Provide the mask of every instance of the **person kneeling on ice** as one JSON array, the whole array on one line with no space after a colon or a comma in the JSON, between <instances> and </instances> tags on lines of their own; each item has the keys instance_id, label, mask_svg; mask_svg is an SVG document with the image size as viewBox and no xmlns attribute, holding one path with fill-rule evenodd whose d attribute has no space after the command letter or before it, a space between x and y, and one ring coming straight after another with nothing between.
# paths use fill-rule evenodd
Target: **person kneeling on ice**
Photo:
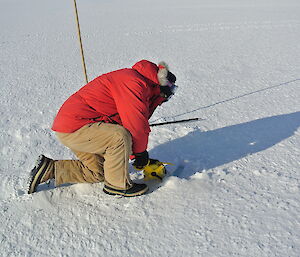
<instances>
[{"instance_id":1,"label":"person kneeling on ice","mask_svg":"<svg viewBox=\"0 0 300 257\"><path fill-rule=\"evenodd\" d=\"M155 160L149 158L147 147L150 129L148 120L159 105L169 100L174 93L176 78L174 74L170 72L166 63L162 62L157 65L147 60L141 60L131 68L126 68L101 75L84 86L65 101L55 118L52 129L56 134L60 142L72 150L79 160L53 160L42 155L39 158L36 165L31 172L31 181L28 193L32 193L36 191L38 185L54 178L56 186L68 183L94 183L104 181L103 192L112 195L135 196L144 194L148 189L147 185L133 183L129 176L128 166L130 157L134 160L133 165L138 169L142 169Z\"/></svg>"}]
</instances>

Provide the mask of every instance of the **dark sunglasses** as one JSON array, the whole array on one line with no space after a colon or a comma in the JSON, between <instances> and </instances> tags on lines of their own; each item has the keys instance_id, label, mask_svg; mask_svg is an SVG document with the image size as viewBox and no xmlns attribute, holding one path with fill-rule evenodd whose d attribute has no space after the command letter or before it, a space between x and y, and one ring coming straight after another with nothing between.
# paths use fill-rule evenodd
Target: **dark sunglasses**
<instances>
[{"instance_id":1,"label":"dark sunglasses","mask_svg":"<svg viewBox=\"0 0 300 257\"><path fill-rule=\"evenodd\" d=\"M173 83L169 81L168 81L166 86L168 86L170 90L171 94L167 97L167 101L168 100L174 95L178 88L178 86Z\"/></svg>"}]
</instances>

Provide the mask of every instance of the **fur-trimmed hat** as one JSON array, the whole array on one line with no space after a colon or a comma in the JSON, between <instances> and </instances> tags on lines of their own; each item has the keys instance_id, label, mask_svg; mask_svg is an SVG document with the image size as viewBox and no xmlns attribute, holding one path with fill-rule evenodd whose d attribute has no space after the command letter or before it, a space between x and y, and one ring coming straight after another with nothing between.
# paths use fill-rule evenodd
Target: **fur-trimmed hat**
<instances>
[{"instance_id":1,"label":"fur-trimmed hat","mask_svg":"<svg viewBox=\"0 0 300 257\"><path fill-rule=\"evenodd\" d=\"M176 81L176 76L172 73L169 70L169 69L168 65L164 62L160 62L158 65L158 67L159 69L157 74L158 80L161 86L166 86L168 82L169 81L173 83L177 82Z\"/></svg>"}]
</instances>

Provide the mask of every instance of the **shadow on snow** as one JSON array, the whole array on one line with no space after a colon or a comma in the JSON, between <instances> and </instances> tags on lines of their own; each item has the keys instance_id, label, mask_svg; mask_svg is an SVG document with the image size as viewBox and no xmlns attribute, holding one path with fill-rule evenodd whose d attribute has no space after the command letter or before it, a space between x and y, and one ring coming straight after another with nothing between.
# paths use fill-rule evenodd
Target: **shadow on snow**
<instances>
[{"instance_id":1,"label":"shadow on snow","mask_svg":"<svg viewBox=\"0 0 300 257\"><path fill-rule=\"evenodd\" d=\"M156 157L164 161L172 161L178 166L172 175L181 178L188 178L197 172L217 167L222 165L242 158L248 155L262 151L272 146L293 135L300 125L300 111L292 113L264 118L240 124L217 129L212 131L202 132L198 130L190 133L183 137L158 146L151 150L151 156Z\"/></svg>"}]
</instances>

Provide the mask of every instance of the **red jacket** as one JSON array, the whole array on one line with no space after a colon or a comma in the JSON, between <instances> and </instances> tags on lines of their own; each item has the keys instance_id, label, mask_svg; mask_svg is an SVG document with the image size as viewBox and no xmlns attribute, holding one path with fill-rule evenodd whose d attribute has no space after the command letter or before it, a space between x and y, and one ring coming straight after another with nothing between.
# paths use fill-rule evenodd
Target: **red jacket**
<instances>
[{"instance_id":1,"label":"red jacket","mask_svg":"<svg viewBox=\"0 0 300 257\"><path fill-rule=\"evenodd\" d=\"M140 153L147 149L148 140L150 129L148 121L157 106L161 104L164 100L160 95L159 81L157 77L158 67L157 65L146 60L142 60L137 63L130 69L126 68L101 75L83 87L78 91L67 99L60 109L53 123L52 130L65 133L72 133L87 124L102 121L110 123L116 123L125 127L132 134L133 148L133 153Z\"/></svg>"}]
</instances>

